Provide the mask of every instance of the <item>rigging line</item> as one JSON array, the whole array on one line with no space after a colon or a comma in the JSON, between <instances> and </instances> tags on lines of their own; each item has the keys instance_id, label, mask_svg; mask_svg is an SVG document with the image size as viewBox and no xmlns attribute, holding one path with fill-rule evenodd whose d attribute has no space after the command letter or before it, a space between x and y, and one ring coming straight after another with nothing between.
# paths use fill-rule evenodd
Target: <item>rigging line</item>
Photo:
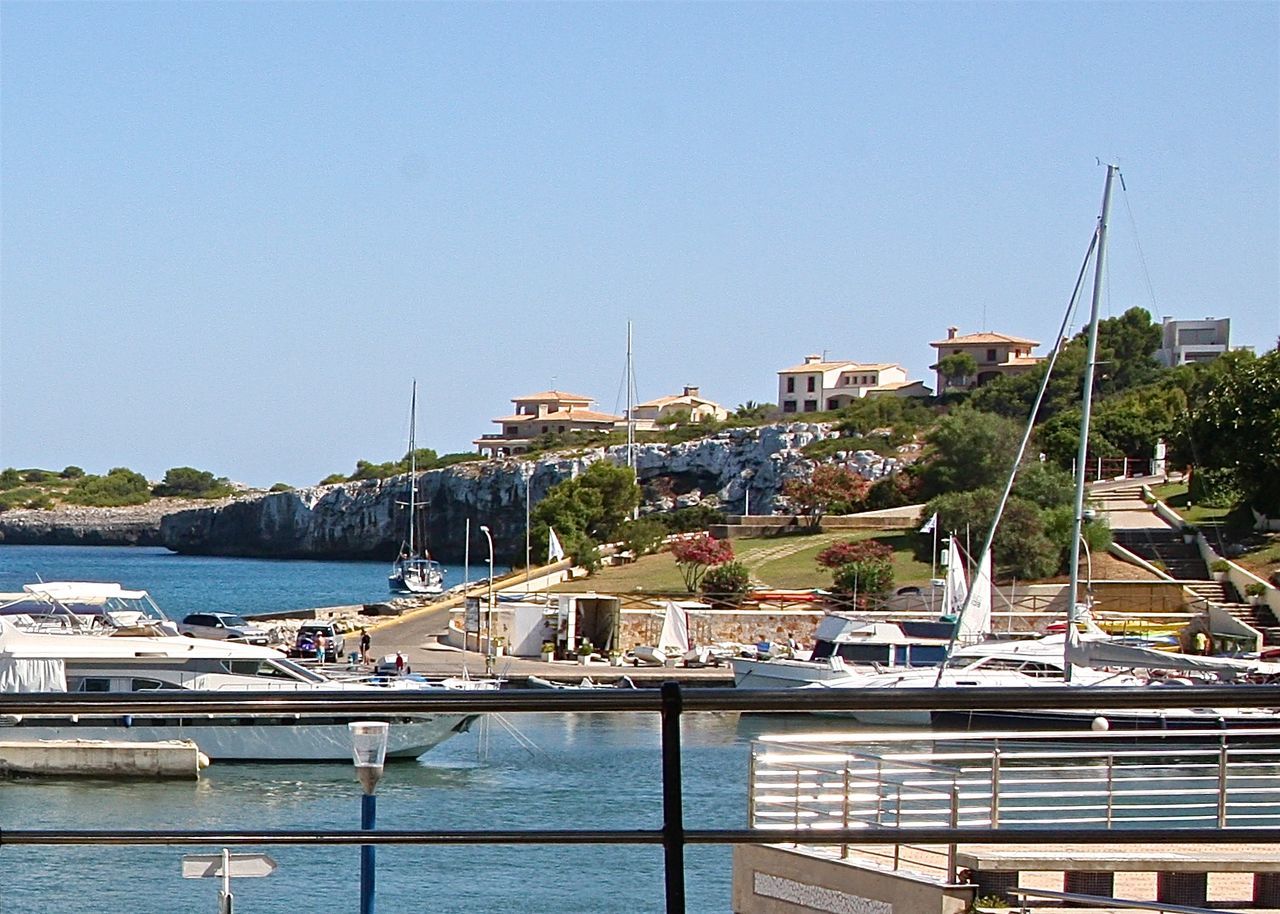
<instances>
[{"instance_id":1,"label":"rigging line","mask_svg":"<svg viewBox=\"0 0 1280 914\"><path fill-rule=\"evenodd\" d=\"M1152 309L1153 317L1158 315L1158 306L1145 255L1142 246L1135 219L1125 187L1122 174L1121 177L1122 196L1132 229L1134 242Z\"/></svg>"},{"instance_id":2,"label":"rigging line","mask_svg":"<svg viewBox=\"0 0 1280 914\"><path fill-rule=\"evenodd\" d=\"M1035 421L1046 393L1058 357L1065 347L1063 340L1066 329L1078 304L1091 259L1097 252L1101 222L1100 218L1082 263L1076 282L1061 324L1053 352L1046 364L1045 372L1004 489L989 527L978 561L990 553L997 528L1010 495L1020 466L1035 426ZM973 600L977 587L971 585L956 617L943 661L939 663L935 686L941 683L942 674L947 666L955 647L964 615Z\"/></svg>"}]
</instances>

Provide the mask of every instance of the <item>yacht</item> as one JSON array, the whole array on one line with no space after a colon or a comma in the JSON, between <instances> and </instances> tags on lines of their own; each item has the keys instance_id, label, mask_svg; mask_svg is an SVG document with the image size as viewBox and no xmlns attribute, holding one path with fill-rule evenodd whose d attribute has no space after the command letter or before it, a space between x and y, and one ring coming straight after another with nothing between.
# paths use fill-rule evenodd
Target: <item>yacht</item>
<instances>
[{"instance_id":1,"label":"yacht","mask_svg":"<svg viewBox=\"0 0 1280 914\"><path fill-rule=\"evenodd\" d=\"M294 663L277 650L235 642L170 636L126 637L30 632L0 618L0 692L99 693L124 695L151 690L186 691L199 694L271 691L344 695L385 692L387 687L367 682L337 681ZM53 711L41 714L0 716L0 734L9 739L79 739L149 741L190 739L212 760L265 762L350 761L349 723L355 720L385 720L390 724L388 758L415 759L457 732L465 731L475 716L463 713L339 714L325 712L268 716L205 714L182 716L170 714L97 716ZM394 687L444 691L444 686L421 682L399 683Z\"/></svg>"},{"instance_id":2,"label":"yacht","mask_svg":"<svg viewBox=\"0 0 1280 914\"><path fill-rule=\"evenodd\" d=\"M113 635L178 635L180 629L164 613L145 590L129 590L118 583L71 581L26 584L20 593L0 594L0 617L27 631Z\"/></svg>"}]
</instances>

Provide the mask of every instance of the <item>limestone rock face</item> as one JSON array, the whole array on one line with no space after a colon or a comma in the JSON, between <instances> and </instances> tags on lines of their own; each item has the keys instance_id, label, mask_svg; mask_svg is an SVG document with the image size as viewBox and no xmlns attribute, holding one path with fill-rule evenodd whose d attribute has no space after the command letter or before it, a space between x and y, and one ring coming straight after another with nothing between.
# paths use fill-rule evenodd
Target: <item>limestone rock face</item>
<instances>
[{"instance_id":1,"label":"limestone rock face","mask_svg":"<svg viewBox=\"0 0 1280 914\"><path fill-rule=\"evenodd\" d=\"M222 506L181 511L164 517L160 532L164 545L176 552L244 556L332 558L394 558L407 534L410 479L408 474L387 479L343 483L238 499ZM524 549L526 492L534 505L556 484L579 474L597 460L625 463L625 446L524 460L502 459L462 464L418 474L419 536L438 560L461 563L466 547L466 523L471 520L471 564L487 561L487 545L479 526L489 526L499 562L518 560ZM672 445L646 444L635 447L635 463L648 509L699 503L740 512L748 485L751 513L770 513L785 481L804 474L807 465L799 448L834 434L826 425L809 423L726 431L713 438Z\"/></svg>"}]
</instances>

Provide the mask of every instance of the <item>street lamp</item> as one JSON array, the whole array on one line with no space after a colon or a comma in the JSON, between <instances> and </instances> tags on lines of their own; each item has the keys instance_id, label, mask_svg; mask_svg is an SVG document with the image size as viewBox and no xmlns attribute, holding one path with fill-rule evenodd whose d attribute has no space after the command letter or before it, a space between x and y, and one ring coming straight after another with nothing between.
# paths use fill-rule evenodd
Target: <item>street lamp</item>
<instances>
[{"instance_id":1,"label":"street lamp","mask_svg":"<svg viewBox=\"0 0 1280 914\"><path fill-rule=\"evenodd\" d=\"M376 786L382 775L388 740L389 723L370 721L366 722L352 722L348 724L352 739L352 756L357 778L363 789L361 808L361 831L372 831L376 823ZM375 914L375 847L371 845L361 845L360 885L360 914Z\"/></svg>"},{"instance_id":2,"label":"street lamp","mask_svg":"<svg viewBox=\"0 0 1280 914\"><path fill-rule=\"evenodd\" d=\"M494 574L494 547L490 529L485 525L481 525L480 530L485 535L488 546L488 558L489 570L487 590L487 630L488 638L486 646L486 675L492 676L494 672L493 639L493 620L494 598L493 584Z\"/></svg>"}]
</instances>

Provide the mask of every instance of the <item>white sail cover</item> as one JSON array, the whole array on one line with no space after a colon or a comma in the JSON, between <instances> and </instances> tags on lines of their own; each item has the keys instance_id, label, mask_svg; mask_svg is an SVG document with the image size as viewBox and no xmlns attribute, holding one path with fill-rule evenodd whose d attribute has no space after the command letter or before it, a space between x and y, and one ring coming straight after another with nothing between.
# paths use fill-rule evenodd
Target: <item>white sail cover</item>
<instances>
[{"instance_id":1,"label":"white sail cover","mask_svg":"<svg viewBox=\"0 0 1280 914\"><path fill-rule=\"evenodd\" d=\"M982 556L974 576L968 602L959 620L958 640L962 643L975 643L986 639L991 633L992 602L991 555L987 550ZM948 568L948 581L952 571Z\"/></svg>"},{"instance_id":2,"label":"white sail cover","mask_svg":"<svg viewBox=\"0 0 1280 914\"><path fill-rule=\"evenodd\" d=\"M1155 650L1135 645L1120 644L1108 639L1096 639L1086 640L1071 636L1074 632L1068 632L1066 658L1073 665L1099 668L1118 667L1213 673L1221 678L1231 679L1243 674L1258 673L1274 675L1280 671L1280 664L1254 659L1202 656Z\"/></svg>"},{"instance_id":3,"label":"white sail cover","mask_svg":"<svg viewBox=\"0 0 1280 914\"><path fill-rule=\"evenodd\" d=\"M658 649L663 652L682 655L690 650L687 618L685 612L672 601L668 601L665 606L665 612L663 625L658 645Z\"/></svg>"},{"instance_id":4,"label":"white sail cover","mask_svg":"<svg viewBox=\"0 0 1280 914\"><path fill-rule=\"evenodd\" d=\"M968 594L969 586L962 554L953 537L948 539L947 560L947 570L944 586L942 611L944 615L959 616Z\"/></svg>"},{"instance_id":5,"label":"white sail cover","mask_svg":"<svg viewBox=\"0 0 1280 914\"><path fill-rule=\"evenodd\" d=\"M64 661L57 658L21 658L6 654L0 654L0 693L55 692L67 692Z\"/></svg>"}]
</instances>

